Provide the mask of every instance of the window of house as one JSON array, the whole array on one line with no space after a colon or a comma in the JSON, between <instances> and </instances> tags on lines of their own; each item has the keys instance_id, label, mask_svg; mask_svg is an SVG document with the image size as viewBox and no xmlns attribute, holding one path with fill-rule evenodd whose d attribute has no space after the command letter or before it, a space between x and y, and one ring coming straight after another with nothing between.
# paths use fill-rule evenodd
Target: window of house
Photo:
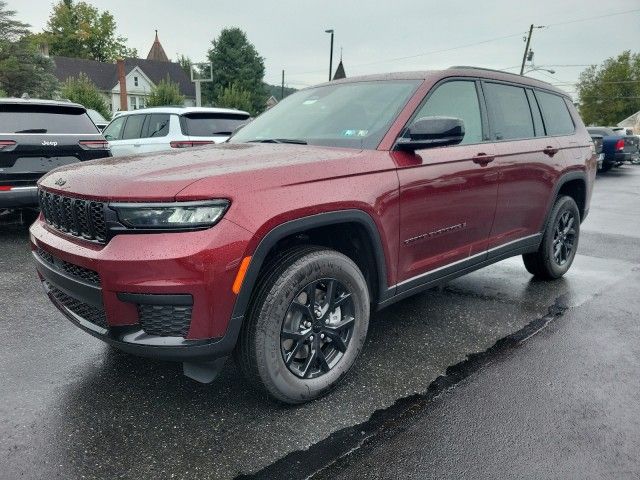
<instances>
[{"instance_id":1,"label":"window of house","mask_svg":"<svg viewBox=\"0 0 640 480\"><path fill-rule=\"evenodd\" d=\"M526 93L524 88L509 85L492 83L485 83L483 87L487 101L489 116L489 120L492 127L495 140L520 139L530 138L535 137L533 119Z\"/></svg>"},{"instance_id":2,"label":"window of house","mask_svg":"<svg viewBox=\"0 0 640 480\"><path fill-rule=\"evenodd\" d=\"M450 81L438 87L429 97L426 103L421 107L416 116L416 119L433 116L441 116L458 118L464 122L465 134L461 144L467 144L478 143L482 142L482 124L480 107L476 89L475 82L471 81Z\"/></svg>"},{"instance_id":3,"label":"window of house","mask_svg":"<svg viewBox=\"0 0 640 480\"><path fill-rule=\"evenodd\" d=\"M539 101L548 135L567 135L572 134L575 130L574 124L565 101L561 96L540 91L536 91L535 95Z\"/></svg>"},{"instance_id":4,"label":"window of house","mask_svg":"<svg viewBox=\"0 0 640 480\"><path fill-rule=\"evenodd\" d=\"M136 76L134 76L134 86L138 86L139 85L138 81L138 77Z\"/></svg>"}]
</instances>

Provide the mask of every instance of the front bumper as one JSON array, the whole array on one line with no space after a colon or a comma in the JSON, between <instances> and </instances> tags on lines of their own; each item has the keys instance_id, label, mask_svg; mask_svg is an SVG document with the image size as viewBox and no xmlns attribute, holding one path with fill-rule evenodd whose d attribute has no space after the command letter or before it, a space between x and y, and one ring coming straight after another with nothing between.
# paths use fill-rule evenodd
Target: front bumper
<instances>
[{"instance_id":1,"label":"front bumper","mask_svg":"<svg viewBox=\"0 0 640 480\"><path fill-rule=\"evenodd\" d=\"M227 356L234 348L242 318L230 318L235 297L230 289L246 243L238 240L248 236L248 232L224 220L211 230L165 234L118 235L105 245L99 245L60 234L38 219L31 228L31 239L34 261L46 292L53 303L73 323L92 335L126 352L141 356L178 361L203 361ZM156 318L155 311L170 308L188 316L184 334L149 332L149 324L145 324L143 318ZM236 239L231 245L224 241L230 234ZM143 317L145 311L151 309L151 317Z\"/></svg>"},{"instance_id":2,"label":"front bumper","mask_svg":"<svg viewBox=\"0 0 640 480\"><path fill-rule=\"evenodd\" d=\"M33 208L38 206L38 202L37 187L33 186L26 187L14 187L8 191L0 191L0 208Z\"/></svg>"}]
</instances>

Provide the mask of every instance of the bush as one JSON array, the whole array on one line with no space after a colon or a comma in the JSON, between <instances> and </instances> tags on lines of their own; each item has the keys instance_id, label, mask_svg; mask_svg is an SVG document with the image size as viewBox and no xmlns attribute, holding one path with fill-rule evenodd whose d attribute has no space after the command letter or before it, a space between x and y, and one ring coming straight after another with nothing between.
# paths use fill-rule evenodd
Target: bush
<instances>
[{"instance_id":1,"label":"bush","mask_svg":"<svg viewBox=\"0 0 640 480\"><path fill-rule=\"evenodd\" d=\"M252 102L251 93L247 90L241 88L235 83L230 86L223 89L216 100L216 105L220 107L233 108L250 112L252 109Z\"/></svg>"},{"instance_id":2,"label":"bush","mask_svg":"<svg viewBox=\"0 0 640 480\"><path fill-rule=\"evenodd\" d=\"M93 109L97 111L106 119L110 119L111 117L107 103L104 97L99 91L95 84L82 72L78 77L72 77L66 80L63 85L60 93L61 97L82 105L88 109Z\"/></svg>"},{"instance_id":3,"label":"bush","mask_svg":"<svg viewBox=\"0 0 640 480\"><path fill-rule=\"evenodd\" d=\"M160 106L183 106L185 98L180 92L178 84L168 78L160 81L155 87L153 87L145 105L149 107Z\"/></svg>"}]
</instances>

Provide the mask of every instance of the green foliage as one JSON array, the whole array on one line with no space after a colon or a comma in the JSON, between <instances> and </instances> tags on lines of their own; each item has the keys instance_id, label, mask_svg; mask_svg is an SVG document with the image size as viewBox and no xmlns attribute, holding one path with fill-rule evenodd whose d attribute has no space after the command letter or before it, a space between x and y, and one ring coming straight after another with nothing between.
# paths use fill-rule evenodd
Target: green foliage
<instances>
[{"instance_id":1,"label":"green foliage","mask_svg":"<svg viewBox=\"0 0 640 480\"><path fill-rule=\"evenodd\" d=\"M250 112L252 109L252 104L251 93L247 90L243 89L234 83L234 84L224 88L219 95L216 102L216 106L228 108L233 108Z\"/></svg>"},{"instance_id":2,"label":"green foliage","mask_svg":"<svg viewBox=\"0 0 640 480\"><path fill-rule=\"evenodd\" d=\"M51 55L91 59L102 62L113 61L118 58L131 57L137 57L136 49L130 49L126 47L127 38L117 35L115 18L107 11L101 12L95 7L84 1L61 0L53 6L53 10L47 24L47 28L43 33L38 35L38 40L49 45Z\"/></svg>"},{"instance_id":3,"label":"green foliage","mask_svg":"<svg viewBox=\"0 0 640 480\"><path fill-rule=\"evenodd\" d=\"M0 89L0 98L5 97L7 97L7 93L4 90Z\"/></svg>"},{"instance_id":4,"label":"green foliage","mask_svg":"<svg viewBox=\"0 0 640 480\"><path fill-rule=\"evenodd\" d=\"M219 36L212 43L212 47L208 53L208 59L213 63L213 82L203 85L203 94L207 102L219 104L224 91L233 85L238 89L248 91L250 98L251 108L247 110L254 115L264 111L267 95L263 81L265 70L263 58L258 53L254 45L249 42L245 33L240 28L227 28L222 30Z\"/></svg>"},{"instance_id":5,"label":"green foliage","mask_svg":"<svg viewBox=\"0 0 640 480\"><path fill-rule=\"evenodd\" d=\"M178 54L177 62L181 67L185 73L190 79L191 77L191 70L192 60L188 57L184 55L180 54L179 56Z\"/></svg>"},{"instance_id":6,"label":"green foliage","mask_svg":"<svg viewBox=\"0 0 640 480\"><path fill-rule=\"evenodd\" d=\"M283 98L289 96L297 91L297 89L289 87L284 87L284 97L282 95L282 90L280 85L275 85L265 84L265 89L266 87L268 97L273 96L280 102Z\"/></svg>"},{"instance_id":7,"label":"green foliage","mask_svg":"<svg viewBox=\"0 0 640 480\"><path fill-rule=\"evenodd\" d=\"M51 60L41 55L31 41L31 37L28 33L28 25L14 18L16 12L6 8L6 1L0 0L0 87L7 96L20 96L24 93L28 93L32 97L51 98L54 94L58 87L58 83L53 74L53 64Z\"/></svg>"},{"instance_id":8,"label":"green foliage","mask_svg":"<svg viewBox=\"0 0 640 480\"><path fill-rule=\"evenodd\" d=\"M105 99L96 86L83 72L77 78L70 78L65 81L60 92L61 97L82 105L89 109L93 109L97 111L106 119L110 119L111 115Z\"/></svg>"},{"instance_id":9,"label":"green foliage","mask_svg":"<svg viewBox=\"0 0 640 480\"><path fill-rule=\"evenodd\" d=\"M168 78L160 81L151 91L146 103L147 107L160 106L181 106L184 102L184 96L180 94L179 85Z\"/></svg>"},{"instance_id":10,"label":"green foliage","mask_svg":"<svg viewBox=\"0 0 640 480\"><path fill-rule=\"evenodd\" d=\"M580 113L586 125L614 125L640 110L640 54L626 51L616 57L609 58L603 62L601 66L592 65L582 72L577 86L580 100Z\"/></svg>"}]
</instances>

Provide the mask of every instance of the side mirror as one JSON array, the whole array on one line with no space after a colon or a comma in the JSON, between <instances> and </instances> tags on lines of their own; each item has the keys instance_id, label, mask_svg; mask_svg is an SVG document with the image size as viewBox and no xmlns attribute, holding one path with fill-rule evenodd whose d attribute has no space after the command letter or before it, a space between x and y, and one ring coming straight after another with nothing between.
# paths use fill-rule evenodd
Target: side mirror
<instances>
[{"instance_id":1,"label":"side mirror","mask_svg":"<svg viewBox=\"0 0 640 480\"><path fill-rule=\"evenodd\" d=\"M404 135L397 140L397 147L402 150L409 151L439 146L455 145L460 143L463 139L465 134L464 122L460 119L451 117L423 117L415 120L408 128Z\"/></svg>"}]
</instances>

